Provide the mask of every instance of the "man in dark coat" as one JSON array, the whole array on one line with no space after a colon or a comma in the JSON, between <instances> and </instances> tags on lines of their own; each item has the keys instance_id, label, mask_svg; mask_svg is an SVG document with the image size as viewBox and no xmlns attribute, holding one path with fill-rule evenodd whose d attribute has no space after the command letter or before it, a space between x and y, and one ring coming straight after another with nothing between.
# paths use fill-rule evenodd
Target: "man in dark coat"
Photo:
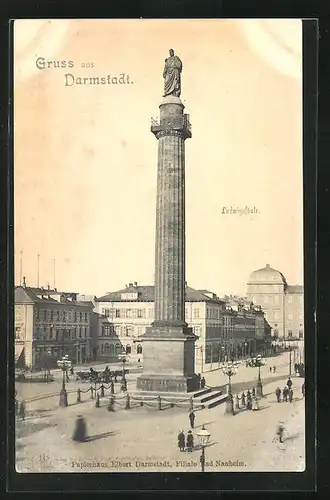
<instances>
[{"instance_id":1,"label":"man in dark coat","mask_svg":"<svg viewBox=\"0 0 330 500\"><path fill-rule=\"evenodd\" d=\"M278 387L277 387L275 392L277 400L277 402L278 402L282 401L280 400L281 394L281 389Z\"/></svg>"},{"instance_id":2,"label":"man in dark coat","mask_svg":"<svg viewBox=\"0 0 330 500\"><path fill-rule=\"evenodd\" d=\"M293 391L291 387L288 391L289 401L291 403L293 399Z\"/></svg>"},{"instance_id":3,"label":"man in dark coat","mask_svg":"<svg viewBox=\"0 0 330 500\"><path fill-rule=\"evenodd\" d=\"M290 377L289 377L287 381L287 385L288 389L291 389L292 385L292 381Z\"/></svg>"},{"instance_id":4,"label":"man in dark coat","mask_svg":"<svg viewBox=\"0 0 330 500\"><path fill-rule=\"evenodd\" d=\"M305 381L302 385L302 389L301 387L303 398L305 397Z\"/></svg>"},{"instance_id":5,"label":"man in dark coat","mask_svg":"<svg viewBox=\"0 0 330 500\"><path fill-rule=\"evenodd\" d=\"M187 444L187 451L191 453L194 446L194 438L191 430L188 431L186 442Z\"/></svg>"},{"instance_id":6,"label":"man in dark coat","mask_svg":"<svg viewBox=\"0 0 330 500\"><path fill-rule=\"evenodd\" d=\"M204 375L201 379L201 387L202 389L205 388L206 381L205 380Z\"/></svg>"},{"instance_id":7,"label":"man in dark coat","mask_svg":"<svg viewBox=\"0 0 330 500\"><path fill-rule=\"evenodd\" d=\"M273 373L277 372L276 371L276 366L273 366Z\"/></svg>"},{"instance_id":8,"label":"man in dark coat","mask_svg":"<svg viewBox=\"0 0 330 500\"><path fill-rule=\"evenodd\" d=\"M26 406L24 401L23 400L20 404L19 411L19 415L20 419L25 420L25 410Z\"/></svg>"},{"instance_id":9,"label":"man in dark coat","mask_svg":"<svg viewBox=\"0 0 330 500\"><path fill-rule=\"evenodd\" d=\"M86 440L87 432L86 424L84 419L82 415L78 415L77 418L74 433L72 437L73 440L79 442L83 442Z\"/></svg>"},{"instance_id":10,"label":"man in dark coat","mask_svg":"<svg viewBox=\"0 0 330 500\"><path fill-rule=\"evenodd\" d=\"M185 436L183 430L180 430L179 434L178 435L178 445L180 452L184 452L185 450Z\"/></svg>"},{"instance_id":11,"label":"man in dark coat","mask_svg":"<svg viewBox=\"0 0 330 500\"><path fill-rule=\"evenodd\" d=\"M252 410L252 396L250 390L248 390L247 393L247 408L248 410Z\"/></svg>"},{"instance_id":12,"label":"man in dark coat","mask_svg":"<svg viewBox=\"0 0 330 500\"><path fill-rule=\"evenodd\" d=\"M191 428L194 428L195 415L193 411L191 411L189 415L190 424Z\"/></svg>"},{"instance_id":13,"label":"man in dark coat","mask_svg":"<svg viewBox=\"0 0 330 500\"><path fill-rule=\"evenodd\" d=\"M286 402L288 401L288 393L289 391L286 385L283 390L283 401Z\"/></svg>"}]
</instances>

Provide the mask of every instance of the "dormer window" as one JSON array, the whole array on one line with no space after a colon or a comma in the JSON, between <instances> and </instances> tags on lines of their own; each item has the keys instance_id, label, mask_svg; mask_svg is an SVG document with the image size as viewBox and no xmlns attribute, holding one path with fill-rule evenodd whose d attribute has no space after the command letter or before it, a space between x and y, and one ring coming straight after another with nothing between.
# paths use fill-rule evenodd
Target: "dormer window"
<instances>
[{"instance_id":1,"label":"dormer window","mask_svg":"<svg viewBox=\"0 0 330 500\"><path fill-rule=\"evenodd\" d=\"M137 300L138 298L138 292L134 291L136 292L125 292L121 294L121 300Z\"/></svg>"}]
</instances>

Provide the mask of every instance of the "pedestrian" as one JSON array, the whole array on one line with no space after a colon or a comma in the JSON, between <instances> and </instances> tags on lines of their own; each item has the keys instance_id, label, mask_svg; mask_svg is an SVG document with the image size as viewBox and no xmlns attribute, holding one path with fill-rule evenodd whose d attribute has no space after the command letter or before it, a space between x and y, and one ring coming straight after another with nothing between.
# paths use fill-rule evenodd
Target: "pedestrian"
<instances>
[{"instance_id":1,"label":"pedestrian","mask_svg":"<svg viewBox=\"0 0 330 500\"><path fill-rule=\"evenodd\" d=\"M244 408L246 403L246 399L245 394L243 391L241 398L242 402L242 407Z\"/></svg>"},{"instance_id":2,"label":"pedestrian","mask_svg":"<svg viewBox=\"0 0 330 500\"><path fill-rule=\"evenodd\" d=\"M279 422L277 427L276 434L277 434L279 438L279 442L282 443L283 443L283 439L284 435L285 427L283 422Z\"/></svg>"},{"instance_id":3,"label":"pedestrian","mask_svg":"<svg viewBox=\"0 0 330 500\"><path fill-rule=\"evenodd\" d=\"M252 392L252 397L255 397L256 393L255 387L253 387Z\"/></svg>"},{"instance_id":4,"label":"pedestrian","mask_svg":"<svg viewBox=\"0 0 330 500\"><path fill-rule=\"evenodd\" d=\"M20 404L19 411L19 415L20 419L25 420L26 408L25 402L23 400Z\"/></svg>"},{"instance_id":5,"label":"pedestrian","mask_svg":"<svg viewBox=\"0 0 330 500\"><path fill-rule=\"evenodd\" d=\"M289 390L292 386L292 381L290 376L287 381L287 384L286 384Z\"/></svg>"},{"instance_id":6,"label":"pedestrian","mask_svg":"<svg viewBox=\"0 0 330 500\"><path fill-rule=\"evenodd\" d=\"M179 434L178 435L178 445L180 452L184 452L185 450L185 436L183 430L180 430Z\"/></svg>"},{"instance_id":7,"label":"pedestrian","mask_svg":"<svg viewBox=\"0 0 330 500\"><path fill-rule=\"evenodd\" d=\"M86 424L84 419L82 415L78 415L76 420L75 429L72 438L75 441L79 442L83 442L86 440L87 432Z\"/></svg>"},{"instance_id":8,"label":"pedestrian","mask_svg":"<svg viewBox=\"0 0 330 500\"><path fill-rule=\"evenodd\" d=\"M276 371L276 367L274 365L273 367L273 373L277 372Z\"/></svg>"},{"instance_id":9,"label":"pedestrian","mask_svg":"<svg viewBox=\"0 0 330 500\"><path fill-rule=\"evenodd\" d=\"M189 415L190 424L191 428L194 428L195 415L193 411L191 411Z\"/></svg>"},{"instance_id":10,"label":"pedestrian","mask_svg":"<svg viewBox=\"0 0 330 500\"><path fill-rule=\"evenodd\" d=\"M191 453L194 446L194 438L191 430L188 431L186 442L187 444L187 451Z\"/></svg>"},{"instance_id":11,"label":"pedestrian","mask_svg":"<svg viewBox=\"0 0 330 500\"><path fill-rule=\"evenodd\" d=\"M138 364L140 364L140 358L138 358Z\"/></svg>"},{"instance_id":12,"label":"pedestrian","mask_svg":"<svg viewBox=\"0 0 330 500\"><path fill-rule=\"evenodd\" d=\"M114 382L112 381L111 380L110 389L111 394L114 394L115 390L114 392Z\"/></svg>"},{"instance_id":13,"label":"pedestrian","mask_svg":"<svg viewBox=\"0 0 330 500\"><path fill-rule=\"evenodd\" d=\"M305 396L305 381L302 385L301 391L302 389L302 395L304 399Z\"/></svg>"},{"instance_id":14,"label":"pedestrian","mask_svg":"<svg viewBox=\"0 0 330 500\"><path fill-rule=\"evenodd\" d=\"M197 386L199 390L201 387L201 375L199 372L197 375Z\"/></svg>"},{"instance_id":15,"label":"pedestrian","mask_svg":"<svg viewBox=\"0 0 330 500\"><path fill-rule=\"evenodd\" d=\"M278 387L277 387L275 392L278 404L281 400L281 389Z\"/></svg>"},{"instance_id":16,"label":"pedestrian","mask_svg":"<svg viewBox=\"0 0 330 500\"><path fill-rule=\"evenodd\" d=\"M72 375L74 375L74 371L73 364L70 369L71 376Z\"/></svg>"},{"instance_id":17,"label":"pedestrian","mask_svg":"<svg viewBox=\"0 0 330 500\"><path fill-rule=\"evenodd\" d=\"M271 365L269 369L270 373L272 372L272 368Z\"/></svg>"},{"instance_id":18,"label":"pedestrian","mask_svg":"<svg viewBox=\"0 0 330 500\"><path fill-rule=\"evenodd\" d=\"M247 409L250 410L252 409L252 396L250 390L248 390L247 393Z\"/></svg>"},{"instance_id":19,"label":"pedestrian","mask_svg":"<svg viewBox=\"0 0 330 500\"><path fill-rule=\"evenodd\" d=\"M199 383L201 383L201 387L202 389L205 388L205 384L206 382L204 376L201 378L201 382Z\"/></svg>"},{"instance_id":20,"label":"pedestrian","mask_svg":"<svg viewBox=\"0 0 330 500\"><path fill-rule=\"evenodd\" d=\"M283 401L286 402L288 401L288 390L287 386L285 386L282 392L283 392Z\"/></svg>"},{"instance_id":21,"label":"pedestrian","mask_svg":"<svg viewBox=\"0 0 330 500\"><path fill-rule=\"evenodd\" d=\"M293 391L291 387L288 392L289 400L290 404L293 400Z\"/></svg>"}]
</instances>

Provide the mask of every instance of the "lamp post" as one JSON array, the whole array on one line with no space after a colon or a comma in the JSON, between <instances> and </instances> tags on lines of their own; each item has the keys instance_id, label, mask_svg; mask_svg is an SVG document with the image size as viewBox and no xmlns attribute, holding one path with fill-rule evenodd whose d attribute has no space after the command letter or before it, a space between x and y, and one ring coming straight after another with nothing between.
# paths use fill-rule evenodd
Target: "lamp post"
<instances>
[{"instance_id":1,"label":"lamp post","mask_svg":"<svg viewBox=\"0 0 330 500\"><path fill-rule=\"evenodd\" d=\"M258 377L256 389L256 392L259 397L263 397L263 389L261 379L260 368L266 364L266 360L259 354L256 358L252 358L251 362L250 360L250 365L253 367L257 367L258 369Z\"/></svg>"},{"instance_id":2,"label":"lamp post","mask_svg":"<svg viewBox=\"0 0 330 500\"><path fill-rule=\"evenodd\" d=\"M232 362L228 362L222 367L222 371L224 375L228 376L228 396L226 400L225 414L228 415L235 415L231 384L231 379L236 373L236 367L237 365Z\"/></svg>"},{"instance_id":3,"label":"lamp post","mask_svg":"<svg viewBox=\"0 0 330 500\"><path fill-rule=\"evenodd\" d=\"M121 362L122 362L122 385L126 387L125 388L127 387L127 383L125 375L125 364L127 360L126 358L126 354L124 353L122 353L122 354L117 357L119 357Z\"/></svg>"},{"instance_id":4,"label":"lamp post","mask_svg":"<svg viewBox=\"0 0 330 500\"><path fill-rule=\"evenodd\" d=\"M52 353L50 349L48 349L47 352L47 357L48 361L45 367L45 378L48 383L49 381L50 375L50 371L49 366L51 355Z\"/></svg>"},{"instance_id":5,"label":"lamp post","mask_svg":"<svg viewBox=\"0 0 330 500\"><path fill-rule=\"evenodd\" d=\"M60 395L59 406L66 407L68 406L67 392L66 390L65 383L65 379L67 372L67 370L71 368L71 362L68 358L68 355L66 355L62 357L62 359L57 361L57 363L58 367L62 369L62 376L63 374L62 381L62 388L60 392Z\"/></svg>"},{"instance_id":6,"label":"lamp post","mask_svg":"<svg viewBox=\"0 0 330 500\"><path fill-rule=\"evenodd\" d=\"M289 343L289 376L291 376L292 368L292 350L291 343Z\"/></svg>"},{"instance_id":7,"label":"lamp post","mask_svg":"<svg viewBox=\"0 0 330 500\"><path fill-rule=\"evenodd\" d=\"M211 435L205 428L204 424L201 430L196 434L199 438L202 449L202 454L201 452L200 460L202 472L205 472L205 447L207 446L209 439Z\"/></svg>"}]
</instances>

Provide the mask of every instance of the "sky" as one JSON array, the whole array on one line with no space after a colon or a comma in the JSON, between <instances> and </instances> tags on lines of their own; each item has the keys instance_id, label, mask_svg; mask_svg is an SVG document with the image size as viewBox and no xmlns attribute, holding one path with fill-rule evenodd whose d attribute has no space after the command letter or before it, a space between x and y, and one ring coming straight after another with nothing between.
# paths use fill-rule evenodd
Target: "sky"
<instances>
[{"instance_id":1,"label":"sky","mask_svg":"<svg viewBox=\"0 0 330 500\"><path fill-rule=\"evenodd\" d=\"M141 285L153 284L154 272L157 142L150 130L151 117L158 117L163 91L163 65L169 49L173 48L183 63L181 99L192 123L192 138L186 140L186 277L189 287L208 289L220 295L233 293L244 294L250 273L269 264L283 273L290 284L303 284L302 119L302 25L300 20L253 20L17 20L14 26L14 195L15 227L15 284L25 275L28 286L37 286L39 253L39 284L54 286L61 290L97 295L123 288L127 283L136 281ZM76 77L128 76L132 83L120 85L65 85L67 72ZM38 69L37 58L44 58L52 67L54 61L73 61L74 67ZM224 208L256 208L258 213L251 215L225 214ZM81 67L92 62L94 67Z\"/></svg>"}]
</instances>

